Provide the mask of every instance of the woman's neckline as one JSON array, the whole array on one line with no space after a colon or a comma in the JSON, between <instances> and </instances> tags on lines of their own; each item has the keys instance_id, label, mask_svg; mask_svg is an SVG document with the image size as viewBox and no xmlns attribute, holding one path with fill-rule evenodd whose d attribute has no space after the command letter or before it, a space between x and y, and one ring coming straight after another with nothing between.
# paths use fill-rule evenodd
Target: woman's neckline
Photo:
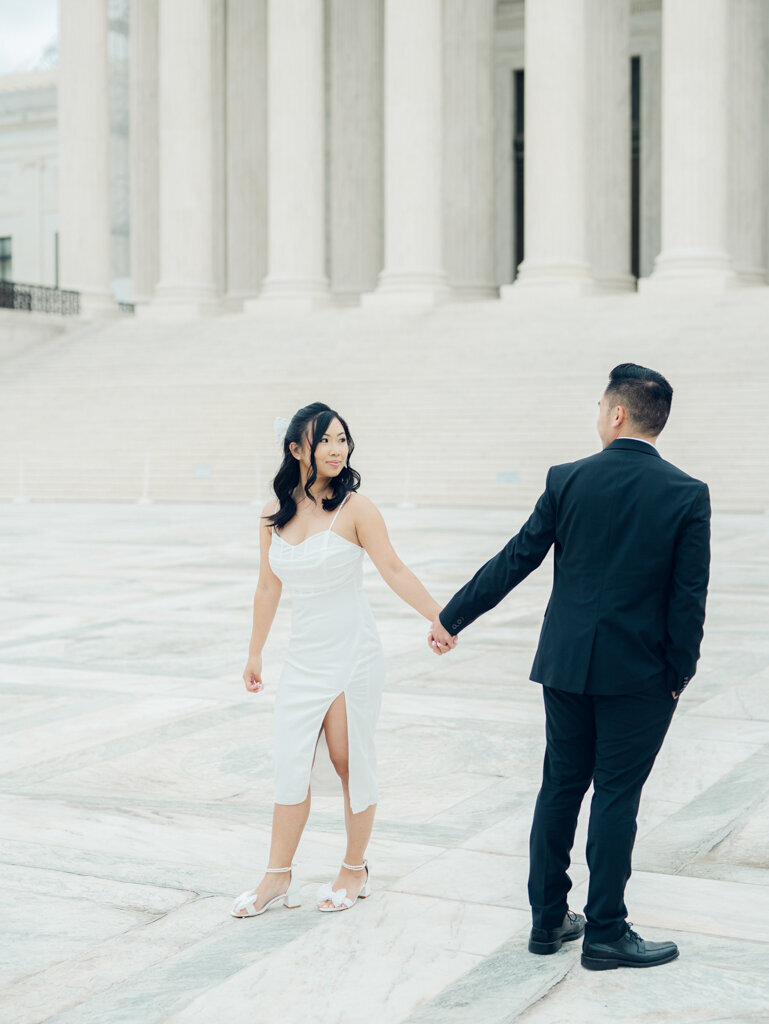
<instances>
[{"instance_id":1,"label":"woman's neckline","mask_svg":"<svg viewBox=\"0 0 769 1024\"><path fill-rule=\"evenodd\" d=\"M349 540L330 528L321 531L317 531L295 544L289 542L273 529L273 536L279 540L288 547L294 549L298 548L313 538L329 534L338 538L348 545L353 546L362 550L361 545Z\"/></svg>"},{"instance_id":2,"label":"woman's neckline","mask_svg":"<svg viewBox=\"0 0 769 1024\"><path fill-rule=\"evenodd\" d=\"M317 531L309 535L296 544L292 544L279 535L275 528L272 529L273 536L277 536L283 543L292 548L296 548L305 543L313 537L325 534L334 534L347 543L357 547L362 547L359 544L349 541L333 530L334 525L341 511L349 497L349 493L345 495L333 516L329 525L326 529ZM276 513L279 508L276 502Z\"/></svg>"}]
</instances>

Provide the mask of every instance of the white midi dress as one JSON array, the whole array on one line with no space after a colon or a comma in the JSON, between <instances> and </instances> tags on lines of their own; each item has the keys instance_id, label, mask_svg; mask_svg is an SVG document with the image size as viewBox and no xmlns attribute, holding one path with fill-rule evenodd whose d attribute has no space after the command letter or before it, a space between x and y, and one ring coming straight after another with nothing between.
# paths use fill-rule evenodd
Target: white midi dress
<instances>
[{"instance_id":1,"label":"white midi dress","mask_svg":"<svg viewBox=\"0 0 769 1024\"><path fill-rule=\"evenodd\" d=\"M322 722L331 704L342 692L345 696L349 755L349 788L352 813L359 813L378 801L374 733L380 707L385 673L384 653L368 601L362 587L363 548L334 532L333 527L344 501L327 530L311 535L298 545L288 544L274 529L269 554L270 565L292 600L292 617L289 644L277 691L274 716L275 754L275 803L296 804L305 801Z\"/></svg>"}]
</instances>

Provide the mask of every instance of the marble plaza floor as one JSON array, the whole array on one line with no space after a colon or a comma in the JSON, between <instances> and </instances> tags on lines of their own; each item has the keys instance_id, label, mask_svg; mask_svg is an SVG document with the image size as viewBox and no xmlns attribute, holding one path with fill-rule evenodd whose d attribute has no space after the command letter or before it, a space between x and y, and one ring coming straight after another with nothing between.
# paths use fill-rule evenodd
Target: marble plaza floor
<instances>
[{"instance_id":1,"label":"marble plaza floor","mask_svg":"<svg viewBox=\"0 0 769 1024\"><path fill-rule=\"evenodd\" d=\"M266 861L271 811L271 724L275 685L287 636L289 609L281 607L265 658L267 692L249 696L240 680L250 628L250 604L257 568L255 506L0 505L0 1020L5 1024L299 1024L475 1024L587 1022L769 1022L769 515L719 516L714 520L713 579L701 670L684 696L642 801L634 873L628 888L629 914L644 937L676 939L681 959L655 970L590 973L580 968L578 944L547 958L527 954L527 838L543 750L541 693L527 677L549 588L547 565L462 636L457 652L438 660L425 645L426 624L396 600L368 565L367 586L388 655L389 674L378 736L381 800L370 851L373 897L346 914L320 915L312 901L318 883L333 878L344 848L340 798L330 780L321 781L297 860L304 905L242 922L227 915L232 897L256 881ZM518 528L524 513L387 509L395 548L443 600ZM585 900L584 825L581 821L573 871L573 906Z\"/></svg>"}]
</instances>

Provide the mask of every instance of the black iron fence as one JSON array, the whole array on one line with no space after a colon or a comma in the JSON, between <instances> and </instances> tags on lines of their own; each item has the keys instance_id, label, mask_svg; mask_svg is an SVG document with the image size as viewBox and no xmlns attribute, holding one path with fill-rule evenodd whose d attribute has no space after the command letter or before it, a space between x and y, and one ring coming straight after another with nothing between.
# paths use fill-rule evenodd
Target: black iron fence
<instances>
[{"instance_id":1,"label":"black iron fence","mask_svg":"<svg viewBox=\"0 0 769 1024\"><path fill-rule=\"evenodd\" d=\"M78 315L80 311L80 292L65 290L52 287L7 281L0 281L0 308L5 308L25 311L68 316Z\"/></svg>"}]
</instances>

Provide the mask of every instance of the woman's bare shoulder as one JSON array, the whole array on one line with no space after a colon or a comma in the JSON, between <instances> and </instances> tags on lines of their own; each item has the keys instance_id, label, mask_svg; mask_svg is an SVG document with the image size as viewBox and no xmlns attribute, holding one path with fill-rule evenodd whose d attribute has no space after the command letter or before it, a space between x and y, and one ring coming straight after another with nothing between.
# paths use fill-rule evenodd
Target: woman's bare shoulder
<instances>
[{"instance_id":1,"label":"woman's bare shoulder","mask_svg":"<svg viewBox=\"0 0 769 1024\"><path fill-rule=\"evenodd\" d=\"M351 492L348 500L354 515L355 521L365 523L381 517L378 507L371 499L359 492Z\"/></svg>"},{"instance_id":2,"label":"woman's bare shoulder","mask_svg":"<svg viewBox=\"0 0 769 1024\"><path fill-rule=\"evenodd\" d=\"M372 500L358 491L348 493L347 502L350 506L359 510L368 510L377 508Z\"/></svg>"},{"instance_id":3,"label":"woman's bare shoulder","mask_svg":"<svg viewBox=\"0 0 769 1024\"><path fill-rule=\"evenodd\" d=\"M260 518L260 525L270 526L270 524L265 521L267 517L272 516L276 510L276 503L275 499L270 499L263 507Z\"/></svg>"}]
</instances>

